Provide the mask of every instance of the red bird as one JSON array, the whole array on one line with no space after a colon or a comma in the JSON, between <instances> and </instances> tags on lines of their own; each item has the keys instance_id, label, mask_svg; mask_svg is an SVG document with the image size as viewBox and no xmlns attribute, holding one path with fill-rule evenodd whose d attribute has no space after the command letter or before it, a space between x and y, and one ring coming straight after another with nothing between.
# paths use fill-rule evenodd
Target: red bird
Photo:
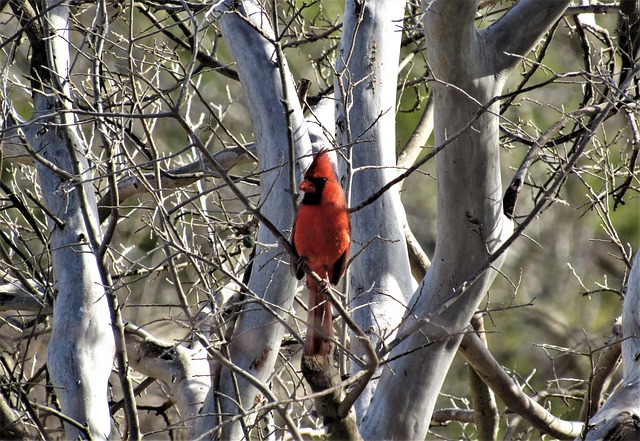
<instances>
[{"instance_id":1,"label":"red bird","mask_svg":"<svg viewBox=\"0 0 640 441\"><path fill-rule=\"evenodd\" d=\"M317 154L307 170L299 187L304 195L295 218L292 233L293 246L300 257L304 258L310 269L323 279L334 285L338 283L346 268L350 248L351 234L350 219L344 192L337 179L326 150L322 149ZM304 351L304 355L327 355L333 333L333 327L330 301L311 277L307 276L307 282L310 293L308 312L307 330ZM299 267L296 272L296 278L301 279L305 272Z\"/></svg>"}]
</instances>

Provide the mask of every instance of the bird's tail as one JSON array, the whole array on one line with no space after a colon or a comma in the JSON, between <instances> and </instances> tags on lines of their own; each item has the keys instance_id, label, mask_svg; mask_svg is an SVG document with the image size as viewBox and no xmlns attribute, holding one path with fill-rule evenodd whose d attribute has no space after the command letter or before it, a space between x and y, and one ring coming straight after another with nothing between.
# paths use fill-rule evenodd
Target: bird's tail
<instances>
[{"instance_id":1,"label":"bird's tail","mask_svg":"<svg viewBox=\"0 0 640 441\"><path fill-rule=\"evenodd\" d=\"M304 355L318 355L325 356L328 354L331 340L333 335L332 312L331 303L324 292L319 292L319 288L315 282L310 280L308 285L310 292L308 310L307 329L304 350Z\"/></svg>"}]
</instances>

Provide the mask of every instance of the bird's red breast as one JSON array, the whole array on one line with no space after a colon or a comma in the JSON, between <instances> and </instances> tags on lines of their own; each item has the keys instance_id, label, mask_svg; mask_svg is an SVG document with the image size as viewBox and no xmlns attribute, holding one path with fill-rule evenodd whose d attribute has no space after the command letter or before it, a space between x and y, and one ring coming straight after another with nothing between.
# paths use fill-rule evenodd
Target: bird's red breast
<instances>
[{"instance_id":1,"label":"bird's red breast","mask_svg":"<svg viewBox=\"0 0 640 441\"><path fill-rule=\"evenodd\" d=\"M305 193L294 222L292 238L294 247L299 255L305 258L310 268L320 276L324 278L328 277L330 282L335 285L343 274L345 270L350 246L351 235L350 220L345 195L335 175L326 150L321 150L307 170L301 183L299 189ZM303 274L299 273L298 278Z\"/></svg>"}]
</instances>

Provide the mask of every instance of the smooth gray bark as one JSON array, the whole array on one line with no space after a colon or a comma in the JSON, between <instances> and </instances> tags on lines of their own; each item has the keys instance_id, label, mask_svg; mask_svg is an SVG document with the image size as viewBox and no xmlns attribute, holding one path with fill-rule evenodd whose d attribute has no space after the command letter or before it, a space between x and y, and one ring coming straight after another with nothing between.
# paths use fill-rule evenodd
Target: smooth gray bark
<instances>
[{"instance_id":1,"label":"smooth gray bark","mask_svg":"<svg viewBox=\"0 0 640 441\"><path fill-rule=\"evenodd\" d=\"M266 16L258 3L251 1L239 3L228 1L217 6L220 24L227 46L235 60L250 112L260 167L261 199L260 211L281 233L290 230L293 222L294 213L288 169L289 149L288 120L283 103L285 94L274 46L261 33L273 40L273 31ZM228 347L230 361L239 369L260 381L267 381L273 370L285 329L282 324L291 308L297 281L291 275L288 260L276 237L265 225L261 224L258 232L256 253L249 284L250 296L256 295L256 302L244 308L235 326L233 337ZM247 412L262 400L257 388L244 377L223 369L219 381L220 389L209 393L202 412L220 414L219 419L205 418L199 431L213 436L216 425L233 416ZM305 129L303 116L289 71L284 74L288 108L296 158L312 149ZM223 426L220 436L224 439L245 439L242 425L237 421Z\"/></svg>"},{"instance_id":2,"label":"smooth gray bark","mask_svg":"<svg viewBox=\"0 0 640 441\"><path fill-rule=\"evenodd\" d=\"M66 89L69 60L68 35L68 6L55 6L47 14L47 22L50 26L47 47L50 62L48 67L57 90L34 91L34 116L24 131L30 145L47 163L35 161L44 204L56 219L48 219L53 280L52 284L54 300L52 330L47 363L51 381L62 406L63 413L89 429L92 439L105 439L109 436L111 424L107 392L115 348L109 310L95 253L88 240L97 228L97 210L86 157L87 150L75 131L75 121L71 114L59 115L63 101L55 94L68 93ZM85 432L65 423L66 439L87 438ZM83 197L81 190L90 197Z\"/></svg>"},{"instance_id":3,"label":"smooth gray bark","mask_svg":"<svg viewBox=\"0 0 640 441\"><path fill-rule=\"evenodd\" d=\"M47 364L53 385L61 402L64 413L83 425L87 424L94 439L106 438L110 432L110 417L107 398L107 388L114 355L114 344L109 311L95 254L87 242L88 235L82 213L83 208L77 189L46 166L37 163L36 167L45 205L65 226L49 220L54 297L54 308L51 340L49 344ZM72 171L71 164L73 160L69 155L69 145L78 146L62 133L69 129L49 127L45 130L39 122L26 130L34 148L62 170ZM66 425L66 434L69 438L84 437L76 428ZM46 108L46 98L35 98L35 109ZM36 111L35 116L42 116L49 112ZM78 158L84 157L84 152L76 151Z\"/></svg>"},{"instance_id":4,"label":"smooth gray bark","mask_svg":"<svg viewBox=\"0 0 640 441\"><path fill-rule=\"evenodd\" d=\"M435 144L440 145L457 136L437 157L437 245L430 269L410 303L410 312L399 331L400 336L420 325L420 332L414 332L392 351L391 357L399 357L384 371L361 430L365 439L424 439L438 394L464 331L484 294L495 276L495 271L487 271L453 303L443 308L452 299L452 295L474 273L511 233L512 225L502 214L502 190L499 153L497 103L489 105L491 100L500 93L509 70L514 67L518 59L510 53L524 55L568 5L569 0L522 0L495 24L484 30L477 30L474 24L477 1L434 1L426 1L424 23L427 40L429 63L436 81L433 88L435 104ZM385 418L390 409L404 418ZM493 265L499 268L501 259Z\"/></svg>"},{"instance_id":5,"label":"smooth gray bark","mask_svg":"<svg viewBox=\"0 0 640 441\"><path fill-rule=\"evenodd\" d=\"M397 176L395 146L395 120L396 86L402 25L405 1L387 0L383 1L347 1L342 36L336 70L336 102L337 138L342 146L350 146L353 175L350 187L350 206L356 206ZM354 320L376 346L393 333L406 310L406 296L414 290L402 224L404 220L404 209L396 186L366 207L352 214L352 256L358 254L364 245L365 250L355 258L349 268L348 287L349 300L348 307ZM375 380L367 388L355 406L359 419L364 414L375 389ZM352 335L351 350L361 358L367 354L362 343ZM352 367L353 374L361 368L354 363Z\"/></svg>"},{"instance_id":6,"label":"smooth gray bark","mask_svg":"<svg viewBox=\"0 0 640 441\"><path fill-rule=\"evenodd\" d=\"M137 327L128 324L126 331L127 350L132 368L143 374L163 381L167 386L184 422L190 429L187 439L192 439L196 437L194 421L198 416L206 396L211 386L209 367L206 351L198 342L193 350L178 344L172 344L159 340Z\"/></svg>"}]
</instances>

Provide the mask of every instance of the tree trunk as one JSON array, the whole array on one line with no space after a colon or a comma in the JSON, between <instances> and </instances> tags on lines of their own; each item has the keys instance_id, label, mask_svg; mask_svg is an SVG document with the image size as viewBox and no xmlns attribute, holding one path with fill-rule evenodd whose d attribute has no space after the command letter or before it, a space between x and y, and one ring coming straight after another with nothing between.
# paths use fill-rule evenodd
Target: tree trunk
<instances>
[{"instance_id":1,"label":"tree trunk","mask_svg":"<svg viewBox=\"0 0 640 441\"><path fill-rule=\"evenodd\" d=\"M24 132L32 148L41 156L36 165L44 202L51 215L48 220L50 238L49 247L52 265L54 302L52 334L48 350L48 370L64 414L77 422L78 426L65 424L66 437L70 439L81 438L105 439L109 436L111 424L107 393L115 349L109 309L102 282L95 250L91 247L90 239L98 229L96 205L86 158L87 148L80 139L75 129L76 123L71 113L58 113L69 100L62 99L62 94L70 99L68 84L69 48L68 6L55 6L48 10L45 22L51 26L42 33L49 35L45 43L32 41L32 71L39 73L39 84L34 87L34 116Z\"/></svg>"},{"instance_id":2,"label":"tree trunk","mask_svg":"<svg viewBox=\"0 0 640 441\"><path fill-rule=\"evenodd\" d=\"M424 439L438 394L464 331L496 273L492 270L486 272L469 287L463 285L511 233L512 225L503 215L498 132L498 103L491 100L499 95L507 75L519 59L511 54L525 54L549 26L556 21L569 2L552 0L522 0L495 24L483 30L477 30L474 24L477 1L434 1L426 3L424 21L430 67L436 80L433 87L435 106L435 146L449 143L437 156L437 244L432 264L425 278L409 304L410 311L397 334L411 333L389 354L395 360L385 369L362 427L364 439ZM404 418L384 418L390 409ZM503 261L499 259L493 266L498 269ZM421 332L414 332L417 325Z\"/></svg>"},{"instance_id":3,"label":"tree trunk","mask_svg":"<svg viewBox=\"0 0 640 441\"><path fill-rule=\"evenodd\" d=\"M347 2L336 72L337 138L350 154L353 177L349 186L351 207L356 207L396 176L395 131L396 86L402 22L404 17L404 1L391 0L363 2L352 0ZM375 346L392 336L406 310L406 302L415 285L410 272L407 249L402 226L405 216L397 186L386 192L377 200L352 214L352 256L358 255L349 267L348 288L349 300L348 307L354 320ZM356 405L358 418L362 418L368 406L377 381L371 381ZM351 349L358 357L366 357L367 352L362 341L352 334ZM352 375L362 367L352 363Z\"/></svg>"},{"instance_id":4,"label":"tree trunk","mask_svg":"<svg viewBox=\"0 0 640 441\"><path fill-rule=\"evenodd\" d=\"M259 212L281 232L289 231L292 227L294 212L292 192L293 188L286 170L297 165L290 161L290 152L297 158L310 151L311 147L293 82L283 60L278 60L274 45L259 33L274 39L274 33L260 5L253 1L237 2L230 1L219 4L220 23L226 43L237 64L239 76L248 102L257 150L258 161L262 170L260 177L261 198ZM234 372L242 371L260 382L267 381L273 370L285 329L282 325L289 317L297 282L291 274L287 258L273 231L262 223L259 228L256 251L246 297L257 301L250 302L239 317L228 350L228 357L237 369L233 371L224 368L218 380L219 390L211 389L202 412L220 414L220 420L206 417L200 431L213 435L215 426L236 415L245 413L265 398L247 377ZM242 424L237 420L223 425L221 436L224 439L246 439ZM293 145L290 146L289 123Z\"/></svg>"}]
</instances>

